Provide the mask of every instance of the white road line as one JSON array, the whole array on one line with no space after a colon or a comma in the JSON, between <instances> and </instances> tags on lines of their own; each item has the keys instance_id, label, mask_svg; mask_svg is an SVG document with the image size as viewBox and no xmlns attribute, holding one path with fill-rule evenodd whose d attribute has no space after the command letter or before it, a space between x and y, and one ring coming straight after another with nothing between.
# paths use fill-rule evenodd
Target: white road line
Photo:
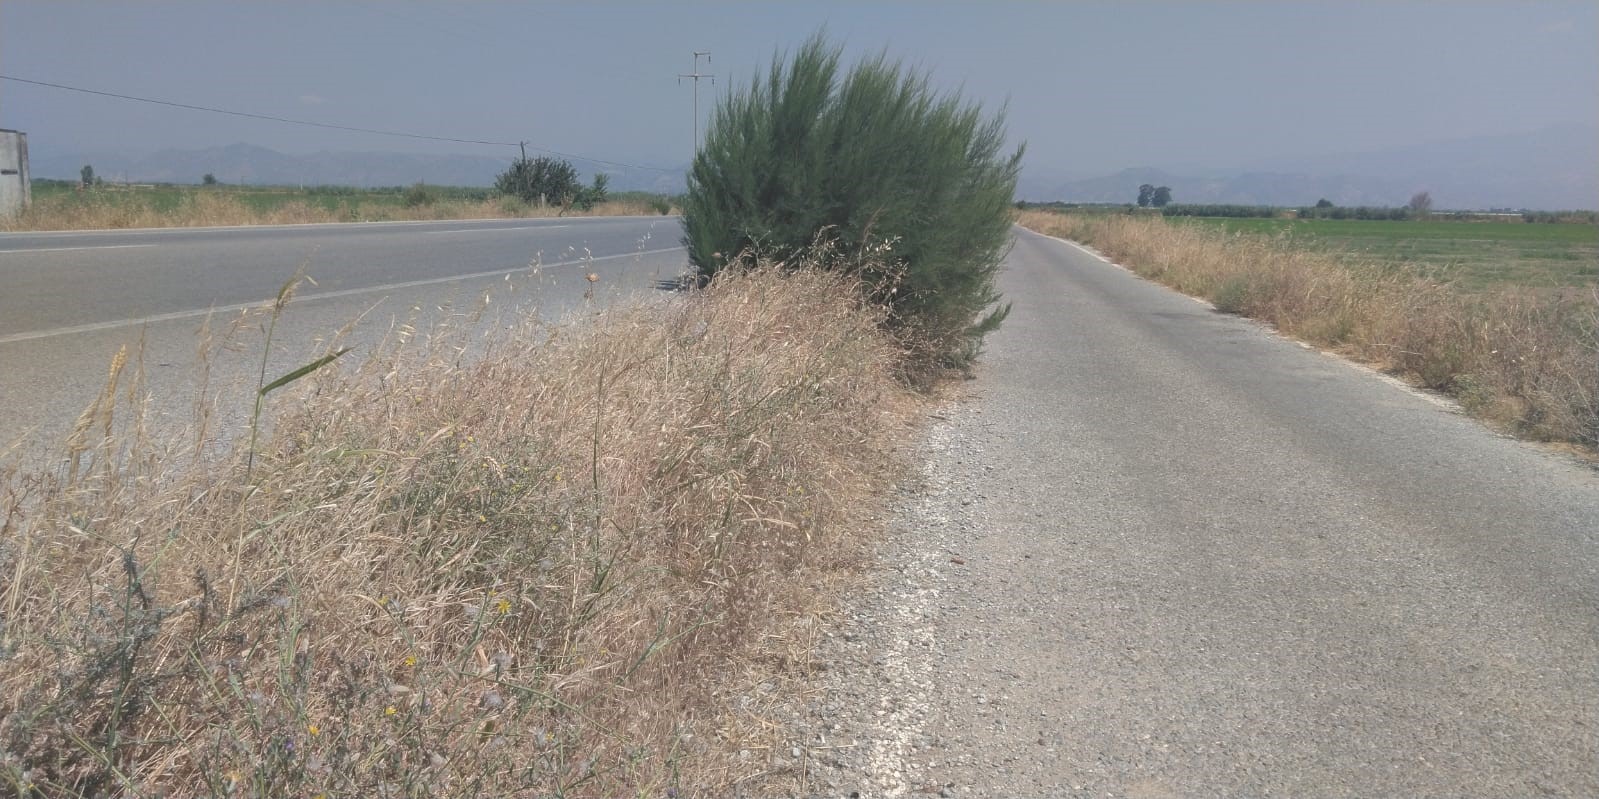
<instances>
[{"instance_id":1,"label":"white road line","mask_svg":"<svg viewBox=\"0 0 1599 799\"><path fill-rule=\"evenodd\" d=\"M27 253L58 252L90 250L103 250L137 248L146 248L158 246L154 244L125 244L123 245L103 245L42 248L33 248L9 250L0 249L0 255Z\"/></svg>"},{"instance_id":2,"label":"white road line","mask_svg":"<svg viewBox=\"0 0 1599 799\"><path fill-rule=\"evenodd\" d=\"M468 228L432 231L421 231L419 235L430 235L476 233L504 231L539 230L550 230L565 229L571 227L570 225L526 225L528 226Z\"/></svg>"},{"instance_id":3,"label":"white road line","mask_svg":"<svg viewBox=\"0 0 1599 799\"><path fill-rule=\"evenodd\" d=\"M173 312L137 318L92 323L0 336L0 345L40 339L200 317L212 314L228 314L268 305L270 298L253 302ZM530 271L525 267L492 270L437 278L415 280L367 287L303 294L296 297L296 303L313 302L319 300L374 293L490 277L496 277ZM643 250L620 254L542 264L541 269L577 265L649 255L684 251L680 246L651 250Z\"/></svg>"}]
</instances>

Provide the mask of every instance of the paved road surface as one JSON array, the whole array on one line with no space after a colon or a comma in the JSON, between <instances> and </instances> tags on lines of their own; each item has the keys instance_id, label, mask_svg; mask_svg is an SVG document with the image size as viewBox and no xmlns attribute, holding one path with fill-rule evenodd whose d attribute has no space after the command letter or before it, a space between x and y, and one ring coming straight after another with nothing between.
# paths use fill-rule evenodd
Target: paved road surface
<instances>
[{"instance_id":1,"label":"paved road surface","mask_svg":"<svg viewBox=\"0 0 1599 799\"><path fill-rule=\"evenodd\" d=\"M211 311L222 321L269 300L303 262L316 285L304 285L276 333L272 371L277 373L301 364L330 333L358 316L364 320L351 341L367 345L415 307L473 307L485 290L496 289L499 303L532 303L548 316L559 316L582 302L585 272L598 273L600 299L651 289L656 281L677 276L685 265L676 218L592 218L49 233L0 234L0 453L15 441L30 455L46 456L101 387L109 360L118 348L144 338L147 368L158 409L181 422L190 412L198 328ZM224 380L245 377L259 358L258 335L242 339L217 376ZM247 408L247 398L225 401L234 408ZM530 262L542 265L536 278L529 269Z\"/></svg>"},{"instance_id":2,"label":"paved road surface","mask_svg":"<svg viewBox=\"0 0 1599 799\"><path fill-rule=\"evenodd\" d=\"M1493 434L1432 400L1137 278L1057 241L1022 231L1001 284L1016 310L991 341L980 378L929 439L928 493L908 501L876 592L849 612L844 633L823 649L833 677L808 732L815 768L810 785L871 795L1100 796L1599 797L1599 480L1593 470Z\"/></svg>"}]
</instances>

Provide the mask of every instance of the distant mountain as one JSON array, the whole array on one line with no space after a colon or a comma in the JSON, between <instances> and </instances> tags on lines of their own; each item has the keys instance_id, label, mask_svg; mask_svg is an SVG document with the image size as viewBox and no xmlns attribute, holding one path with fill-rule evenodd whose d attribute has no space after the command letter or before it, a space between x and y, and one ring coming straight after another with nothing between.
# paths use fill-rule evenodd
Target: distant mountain
<instances>
[{"instance_id":1,"label":"distant mountain","mask_svg":"<svg viewBox=\"0 0 1599 799\"><path fill-rule=\"evenodd\" d=\"M1141 168L1124 170L1109 176L1067 182L1045 192L1022 197L1031 200L1101 203L1130 203L1136 198L1139 186L1146 183L1172 188L1174 202L1288 206L1311 205L1323 197L1341 206L1370 205L1402 205L1414 193L1409 184L1376 178L1331 177L1320 178L1299 174L1251 172L1222 177L1200 177L1177 175L1160 169Z\"/></svg>"},{"instance_id":2,"label":"distant mountain","mask_svg":"<svg viewBox=\"0 0 1599 799\"><path fill-rule=\"evenodd\" d=\"M1229 203L1289 206L1310 205L1323 197L1339 205L1403 205L1416 191L1429 191L1439 209L1529 208L1534 209L1599 209L1599 128L1571 123L1525 134L1471 138L1371 151L1264 160L1232 169L1127 169L1100 177L1047 165L1026 165L1018 187L1018 197L1026 200L1131 203L1141 183L1170 186L1178 203ZM395 186L423 182L439 185L488 186L510 164L511 156L439 155L381 152L323 152L296 156L245 143L197 150L165 150L154 153L51 153L44 142L31 142L33 175L43 178L75 179L85 163L109 181L197 183L206 172L229 184ZM684 190L686 166L665 171L598 166L573 159L585 181L597 168L609 175L613 191L641 190L674 193Z\"/></svg>"},{"instance_id":3,"label":"distant mountain","mask_svg":"<svg viewBox=\"0 0 1599 799\"><path fill-rule=\"evenodd\" d=\"M33 148L31 172L39 178L76 179L83 164L93 164L97 174L110 181L199 183L204 174L214 174L221 182L261 185L332 185L370 187L410 185L417 182L455 186L489 186L511 164L511 156L437 155L383 152L322 152L306 155L292 155L247 143L195 150L163 150L152 154L108 153L41 153L42 147ZM617 191L642 190L673 193L683 189L683 170L662 171L593 166L577 160L574 164L586 181L597 169L610 175L610 187Z\"/></svg>"},{"instance_id":4,"label":"distant mountain","mask_svg":"<svg viewBox=\"0 0 1599 799\"><path fill-rule=\"evenodd\" d=\"M1472 138L1372 151L1269 160L1234 170L1218 170L1204 177L1151 168L1125 170L1109 176L1060 182L1049 186L1023 183L1023 199L1077 202L1131 202L1141 183L1171 186L1175 202L1260 204L1285 206L1310 205L1323 197L1339 205L1403 205L1415 191L1429 191L1439 209L1482 209L1498 207L1541 209L1599 209L1599 128L1570 124L1524 134Z\"/></svg>"}]
</instances>

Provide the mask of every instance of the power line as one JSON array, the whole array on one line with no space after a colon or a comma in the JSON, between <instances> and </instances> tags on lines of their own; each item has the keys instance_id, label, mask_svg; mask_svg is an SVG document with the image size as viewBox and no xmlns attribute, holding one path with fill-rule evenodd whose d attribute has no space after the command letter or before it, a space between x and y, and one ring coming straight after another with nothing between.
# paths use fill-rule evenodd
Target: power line
<instances>
[{"instance_id":1,"label":"power line","mask_svg":"<svg viewBox=\"0 0 1599 799\"><path fill-rule=\"evenodd\" d=\"M518 142L509 142L467 139L374 129L318 122L167 101L89 89L4 75L0 75L0 79L82 93L198 111L315 127L417 139L495 146L518 146Z\"/></svg>"},{"instance_id":2,"label":"power line","mask_svg":"<svg viewBox=\"0 0 1599 799\"><path fill-rule=\"evenodd\" d=\"M4 80L74 92L198 111L312 127L414 139L493 146L524 147L526 143L448 137L341 125L161 100L58 84L0 74L0 80ZM597 164L668 173L672 170L594 158L533 146L531 149L565 158Z\"/></svg>"}]
</instances>

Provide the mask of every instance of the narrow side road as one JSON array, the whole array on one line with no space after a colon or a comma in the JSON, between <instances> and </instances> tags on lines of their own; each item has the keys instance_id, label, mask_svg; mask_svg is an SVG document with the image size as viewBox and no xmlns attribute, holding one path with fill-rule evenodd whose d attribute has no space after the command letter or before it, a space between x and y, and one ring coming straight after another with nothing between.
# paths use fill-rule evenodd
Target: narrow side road
<instances>
[{"instance_id":1,"label":"narrow side road","mask_svg":"<svg viewBox=\"0 0 1599 799\"><path fill-rule=\"evenodd\" d=\"M1433 400L1140 279L1067 244L1019 230L1002 286L1016 310L990 342L983 372L927 439L925 485L906 495L872 590L847 608L841 631L821 646L826 687L803 726L805 793L868 796L1599 796L1599 478L1592 470L1496 435Z\"/></svg>"}]
</instances>

